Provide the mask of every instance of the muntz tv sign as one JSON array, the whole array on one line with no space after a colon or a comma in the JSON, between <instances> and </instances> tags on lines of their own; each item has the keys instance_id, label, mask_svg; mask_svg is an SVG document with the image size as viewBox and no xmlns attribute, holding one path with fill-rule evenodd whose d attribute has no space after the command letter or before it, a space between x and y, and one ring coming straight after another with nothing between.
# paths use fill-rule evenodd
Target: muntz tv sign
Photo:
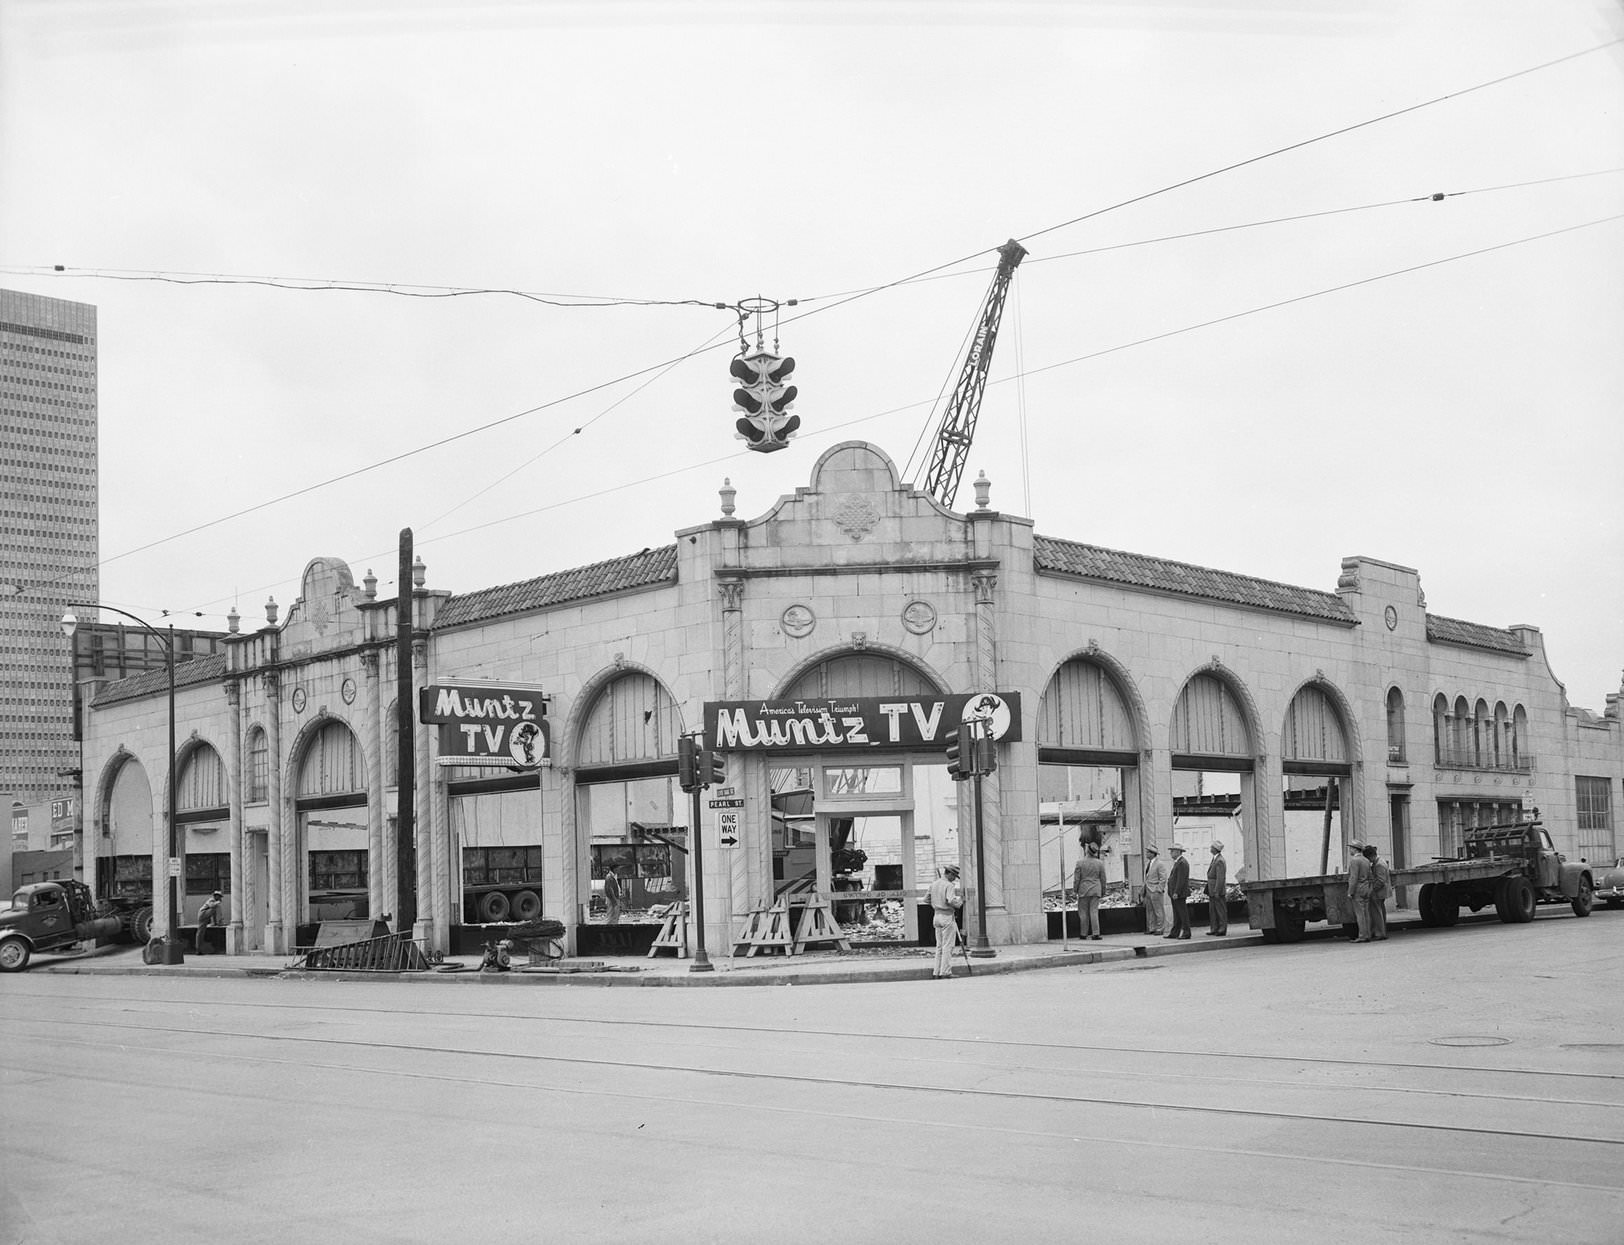
<instances>
[{"instance_id":1,"label":"muntz tv sign","mask_svg":"<svg viewBox=\"0 0 1624 1245\"><path fill-rule=\"evenodd\" d=\"M531 770L550 764L550 736L546 719L546 698L538 688L457 684L428 686L420 692L419 716L422 723L439 725L438 764L442 766L476 766Z\"/></svg>"},{"instance_id":2,"label":"muntz tv sign","mask_svg":"<svg viewBox=\"0 0 1624 1245\"><path fill-rule=\"evenodd\" d=\"M961 723L982 724L988 736L1001 743L1021 740L1019 693L987 693L930 696L705 702L704 709L704 747L720 751L796 752L931 749L946 748Z\"/></svg>"}]
</instances>

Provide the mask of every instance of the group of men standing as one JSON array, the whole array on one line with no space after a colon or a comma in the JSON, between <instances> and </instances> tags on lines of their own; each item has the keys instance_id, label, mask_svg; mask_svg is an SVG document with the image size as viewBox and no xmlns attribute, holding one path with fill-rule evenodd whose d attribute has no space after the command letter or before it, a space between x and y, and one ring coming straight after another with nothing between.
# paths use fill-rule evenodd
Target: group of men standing
<instances>
[{"instance_id":1,"label":"group of men standing","mask_svg":"<svg viewBox=\"0 0 1624 1245\"><path fill-rule=\"evenodd\" d=\"M1160 859L1159 849L1153 846L1146 847L1145 901L1147 933L1173 940L1189 939L1191 935L1188 907L1190 892L1190 868L1183 845L1174 843L1168 850L1173 859L1171 867ZM1208 936L1228 936L1227 895L1227 867L1221 842L1214 841L1210 848L1211 855L1206 878L1209 918Z\"/></svg>"},{"instance_id":2,"label":"group of men standing","mask_svg":"<svg viewBox=\"0 0 1624 1245\"><path fill-rule=\"evenodd\" d=\"M1388 865L1380 860L1375 846L1363 844L1356 840L1349 844L1350 855L1347 877L1347 895L1355 914L1358 933L1353 941L1363 943L1387 939L1385 904L1391 890L1391 874Z\"/></svg>"}]
</instances>

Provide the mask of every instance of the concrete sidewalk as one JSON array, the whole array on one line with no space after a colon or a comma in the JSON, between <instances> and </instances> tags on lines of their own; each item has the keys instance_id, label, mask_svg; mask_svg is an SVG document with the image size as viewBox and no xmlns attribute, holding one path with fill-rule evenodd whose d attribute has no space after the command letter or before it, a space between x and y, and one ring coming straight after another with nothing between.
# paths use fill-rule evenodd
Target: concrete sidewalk
<instances>
[{"instance_id":1,"label":"concrete sidewalk","mask_svg":"<svg viewBox=\"0 0 1624 1245\"><path fill-rule=\"evenodd\" d=\"M299 967L296 957L265 955L188 955L181 965L144 965L139 947L117 945L68 956L38 956L31 972L180 977L257 977L301 979L415 981L439 983L534 984L667 987L797 985L929 980L935 951L922 947L864 948L848 952L812 950L795 956L711 956L712 972L693 972L692 961L661 953L653 958L614 956L591 960L567 958L532 967L521 952L512 956L513 970L502 973L479 972L481 956L456 956L425 972L312 971ZM997 947L991 957L955 956L955 977L960 978L1263 946L1261 934L1234 925L1226 937L1213 938L1198 930L1187 942L1141 934L1107 935L1095 946L1077 941Z\"/></svg>"}]
</instances>

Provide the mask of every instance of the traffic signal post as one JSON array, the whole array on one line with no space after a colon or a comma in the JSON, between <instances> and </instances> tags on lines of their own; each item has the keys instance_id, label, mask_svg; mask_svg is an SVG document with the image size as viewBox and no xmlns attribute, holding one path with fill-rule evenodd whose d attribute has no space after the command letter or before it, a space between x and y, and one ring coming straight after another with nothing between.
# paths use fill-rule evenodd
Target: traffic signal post
<instances>
[{"instance_id":1,"label":"traffic signal post","mask_svg":"<svg viewBox=\"0 0 1624 1245\"><path fill-rule=\"evenodd\" d=\"M681 736L678 741L678 774L680 787L691 795L691 856L694 879L694 898L693 909L695 925L694 953L689 972L714 972L714 965L710 962L705 944L705 923L701 815L701 792L708 787L726 781L726 762L724 757L712 750L700 748L697 736Z\"/></svg>"},{"instance_id":2,"label":"traffic signal post","mask_svg":"<svg viewBox=\"0 0 1624 1245\"><path fill-rule=\"evenodd\" d=\"M961 723L945 748L949 775L955 782L972 781L975 824L976 885L978 919L974 945L967 949L967 954L981 958L992 958L996 952L989 945L986 932L986 902L984 858L983 777L996 769L996 741L991 737L986 722Z\"/></svg>"}]
</instances>

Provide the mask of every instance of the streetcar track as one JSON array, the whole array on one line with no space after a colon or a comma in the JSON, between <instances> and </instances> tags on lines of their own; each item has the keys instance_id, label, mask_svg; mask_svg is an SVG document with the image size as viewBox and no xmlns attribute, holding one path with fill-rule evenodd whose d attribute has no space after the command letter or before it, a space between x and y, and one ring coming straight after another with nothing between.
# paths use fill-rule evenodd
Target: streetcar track
<instances>
[{"instance_id":1,"label":"streetcar track","mask_svg":"<svg viewBox=\"0 0 1624 1245\"><path fill-rule=\"evenodd\" d=\"M847 1124L857 1121L885 1127L910 1126L973 1133L1058 1140L1212 1156L1295 1162L1338 1168L1479 1180L1497 1185L1518 1184L1541 1189L1560 1189L1617 1194L1619 1186L1470 1169L1383 1162L1293 1150L1271 1150L1227 1144L1206 1145L1184 1141L1147 1140L1100 1133L1091 1134L1023 1126L1018 1128L981 1122L892 1115L747 1102L690 1095L546 1085L457 1074L363 1067L346 1063L273 1058L262 1055L210 1052L170 1046L142 1048L154 1054L212 1058L224 1061L286 1067L300 1072L312 1069L490 1089L522 1091L596 1099L613 1098L640 1104L655 1103L824 1119ZM1312 1123L1376 1123L1391 1127L1427 1129L1590 1143L1596 1139L1551 1137L1544 1135L1340 1119L1333 1117L1273 1113L1273 1117ZM739 1076L861 1088L926 1089L931 1087L889 1086L822 1078L720 1073ZM1038 1094L1012 1095L989 1091L932 1090L948 1094L973 1093L1083 1104L1093 1100ZM1161 1104L1127 1104L1105 1099L1104 1105L1231 1114L1256 1114L1216 1108L1167 1107ZM129 1047L116 1043L58 1039L52 1044L98 1050ZM366 1047L442 1053L438 1048L420 1048L377 1043L350 1043ZM123 1085L118 1079L74 1073L75 1080ZM650 1067L639 1063L586 1060L610 1067ZM326 1038L286 1040L329 1042ZM53 1075L62 1076L61 1069L51 1069ZM510 1056L523 1059L547 1057ZM170 1031L191 1034L193 1030Z\"/></svg>"},{"instance_id":2,"label":"streetcar track","mask_svg":"<svg viewBox=\"0 0 1624 1245\"><path fill-rule=\"evenodd\" d=\"M530 1052L509 1052L322 1036L258 1033L208 1028L189 1028L90 1020L54 1021L87 1028L362 1049L610 1069L631 1069L708 1077L826 1087L834 1086L908 1093L949 1094L1003 1101L1024 1101L1165 1111L1256 1119L1337 1124L1526 1140L1544 1140L1624 1147L1624 1138L1616 1138L1420 1122L1411 1122L1255 1108L1155 1102L1110 1097L1017 1090L943 1086L890 1081L840 1079L798 1073L709 1068L670 1063L558 1055ZM1582 1104L1605 1107L1611 1104ZM1381 1092L1377 1086L1367 1092Z\"/></svg>"},{"instance_id":3,"label":"streetcar track","mask_svg":"<svg viewBox=\"0 0 1624 1245\"><path fill-rule=\"evenodd\" d=\"M606 1027L751 1034L966 1045L979 1049L1000 1048L1141 1055L1385 1069L1608 1081L1624 1081L1624 1073L1590 1072L1299 1055L1203 1050L983 1038L781 1026L719 1024L711 1022L544 1015L492 1011L450 1010L275 1002L244 1002L233 1000L224 1006L289 1012L350 1013L416 1018L475 1019ZM141 1004L159 1012L178 1007L220 1008L220 999L162 1000L132 996L99 995L97 1001ZM59 994L29 993L17 996L63 1001ZM29 1018L0 1014L0 1020Z\"/></svg>"}]
</instances>

